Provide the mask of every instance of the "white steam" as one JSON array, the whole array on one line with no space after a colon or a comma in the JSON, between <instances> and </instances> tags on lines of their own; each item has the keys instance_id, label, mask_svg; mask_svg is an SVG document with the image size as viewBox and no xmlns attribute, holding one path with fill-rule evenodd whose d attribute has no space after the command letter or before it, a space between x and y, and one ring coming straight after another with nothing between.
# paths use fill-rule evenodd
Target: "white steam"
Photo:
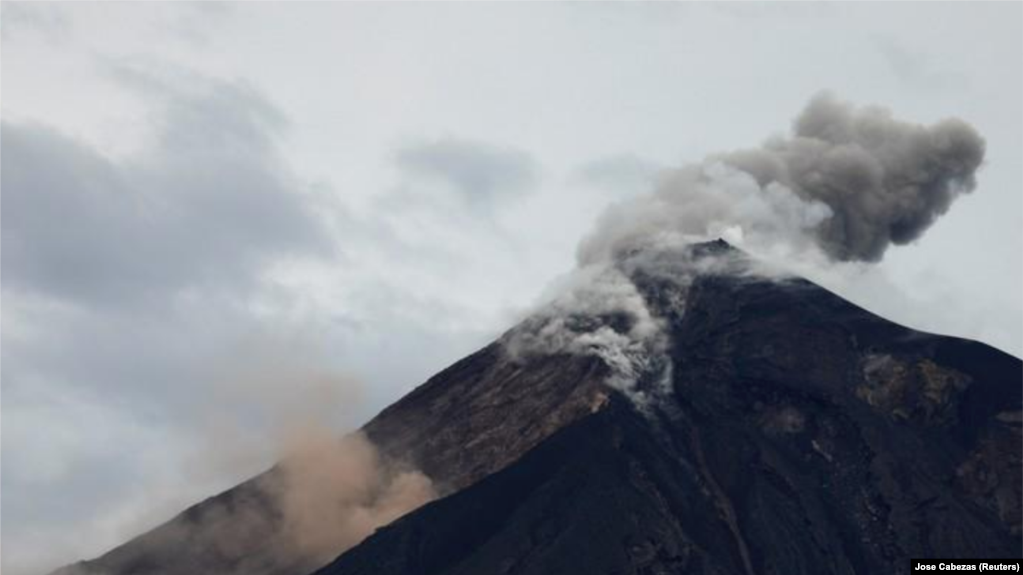
<instances>
[{"instance_id":1,"label":"white steam","mask_svg":"<svg viewBox=\"0 0 1023 575\"><path fill-rule=\"evenodd\" d=\"M617 267L601 263L580 268L568 277L560 295L504 337L505 348L512 358L520 360L539 354L560 354L589 355L599 357L612 370L608 384L622 391L631 391L637 379L649 370L654 359L666 344L661 320L652 315L642 296L627 275Z\"/></svg>"}]
</instances>

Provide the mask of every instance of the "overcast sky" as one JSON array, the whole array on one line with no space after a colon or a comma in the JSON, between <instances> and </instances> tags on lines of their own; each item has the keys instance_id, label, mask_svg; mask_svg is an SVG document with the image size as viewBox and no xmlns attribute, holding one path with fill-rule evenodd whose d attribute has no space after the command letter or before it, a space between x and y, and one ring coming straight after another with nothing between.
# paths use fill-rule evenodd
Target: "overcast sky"
<instances>
[{"instance_id":1,"label":"overcast sky","mask_svg":"<svg viewBox=\"0 0 1023 575\"><path fill-rule=\"evenodd\" d=\"M296 418L319 418L339 430L352 429L433 373L491 340L524 314L554 279L573 268L576 245L606 205L648 191L654 173L716 152L757 145L771 135L786 133L806 101L823 88L857 104L883 104L901 119L928 124L953 115L972 123L988 142L977 188L912 246L892 248L881 263L820 280L854 301L912 327L975 338L1020 356L1023 351L1023 91L1023 4L455 4L24 4L2 3L2 571L8 575L32 575L69 561L96 555L195 501L258 471L273 460L280 430Z\"/></svg>"}]
</instances>

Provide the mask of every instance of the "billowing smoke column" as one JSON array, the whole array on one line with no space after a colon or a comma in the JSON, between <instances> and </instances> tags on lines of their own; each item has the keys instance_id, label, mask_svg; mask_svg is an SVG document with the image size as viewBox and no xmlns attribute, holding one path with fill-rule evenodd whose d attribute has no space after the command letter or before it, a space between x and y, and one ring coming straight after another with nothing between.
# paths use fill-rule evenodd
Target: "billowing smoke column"
<instances>
[{"instance_id":1,"label":"billowing smoke column","mask_svg":"<svg viewBox=\"0 0 1023 575\"><path fill-rule=\"evenodd\" d=\"M795 135L792 139L771 141L761 149L730 154L722 160L752 175L761 186L777 183L790 189L805 202L819 201L830 208L831 214L814 230L819 246L834 259L878 261L890 244L905 244L918 238L940 216L946 212L959 194L972 191L975 185L974 175L984 158L985 142L972 127L959 119L948 119L928 127L897 121L883 108L857 109L827 94L813 99L795 123Z\"/></svg>"},{"instance_id":2,"label":"billowing smoke column","mask_svg":"<svg viewBox=\"0 0 1023 575\"><path fill-rule=\"evenodd\" d=\"M580 263L589 264L660 239L675 237L710 237L739 233L751 247L771 247L776 243L792 249L817 248L833 260L880 261L889 245L913 242L948 209L958 195L974 190L976 171L984 159L985 142L972 127L953 118L925 126L895 120L887 109L876 107L857 108L826 93L814 97L795 122L792 137L770 139L762 147L712 156L700 163L667 173L654 193L614 207L603 216L594 233L580 248Z\"/></svg>"},{"instance_id":3,"label":"billowing smoke column","mask_svg":"<svg viewBox=\"0 0 1023 575\"><path fill-rule=\"evenodd\" d=\"M899 121L881 107L857 108L826 93L815 96L795 121L792 136L772 138L759 148L714 155L699 163L666 172L654 192L611 207L602 216L592 234L581 243L578 253L579 267L570 288L505 338L515 358L531 352L588 354L603 358L614 373L608 383L642 400L647 397L635 384L653 366L670 374L670 362L662 356L666 337L656 328L662 324L631 283L637 271L649 277L668 274L677 289L673 314L682 314L687 284L700 271L678 246L723 237L755 254L783 254L818 261L879 261L891 244L906 244L920 237L951 205L957 196L975 189L975 172L983 162L985 143L978 133L962 120L950 119L926 126ZM678 252L667 260L658 254Z\"/></svg>"}]
</instances>

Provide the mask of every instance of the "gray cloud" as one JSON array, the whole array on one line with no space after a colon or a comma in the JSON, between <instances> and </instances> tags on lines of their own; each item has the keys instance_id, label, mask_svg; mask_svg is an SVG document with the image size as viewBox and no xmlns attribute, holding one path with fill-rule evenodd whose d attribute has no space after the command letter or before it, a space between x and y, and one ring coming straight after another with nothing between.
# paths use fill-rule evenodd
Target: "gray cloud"
<instances>
[{"instance_id":1,"label":"gray cloud","mask_svg":"<svg viewBox=\"0 0 1023 575\"><path fill-rule=\"evenodd\" d=\"M428 178L446 184L471 206L485 207L495 202L525 191L535 184L538 178L536 165L529 155L516 149L483 142L456 138L445 138L430 142L404 147L396 153L395 160L399 168L411 175Z\"/></svg>"},{"instance_id":2,"label":"gray cloud","mask_svg":"<svg viewBox=\"0 0 1023 575\"><path fill-rule=\"evenodd\" d=\"M332 252L331 240L316 210L316 200L285 163L276 145L287 123L273 106L246 85L190 77L188 82L173 82L123 69L114 78L140 95L155 112L147 119L158 129L152 138L128 157L110 158L86 143L39 123L1 123L3 209L0 213L4 319L2 350L3 410L4 492L20 496L3 499L4 545L25 550L4 555L4 571L33 573L99 550L96 543L109 544L134 534L140 506L160 505L169 514L208 491L223 487L224 474L191 485L174 486L175 466L188 451L190 418L209 398L212 371L218 363L250 362L238 342L261 340L290 329L285 325L269 325L245 306L266 288L264 276L270 265L293 258L321 257ZM313 353L306 364L309 369L333 369L326 359ZM43 537L55 541L48 551L29 543ZM287 387L294 395L306 384L298 380ZM162 518L146 512L145 528ZM242 418L247 407L239 402L235 415ZM159 444L160 457L148 457Z\"/></svg>"},{"instance_id":3,"label":"gray cloud","mask_svg":"<svg viewBox=\"0 0 1023 575\"><path fill-rule=\"evenodd\" d=\"M274 109L257 94L241 86L216 83L195 95L164 93L163 128L157 139L138 155L115 161L59 132L38 124L3 124L2 186L5 194L2 223L4 289L33 290L66 300L95 304L136 301L155 294L163 297L188 288L245 288L255 280L259 267L273 257L328 252L328 243L319 222L301 191L301 186L282 164L272 143L283 122Z\"/></svg>"},{"instance_id":4,"label":"gray cloud","mask_svg":"<svg viewBox=\"0 0 1023 575\"><path fill-rule=\"evenodd\" d=\"M69 27L68 21L60 11L44 4L21 2L5 2L0 9L0 38L7 40L20 31L34 31L42 35L47 41L58 42L66 37Z\"/></svg>"},{"instance_id":5,"label":"gray cloud","mask_svg":"<svg viewBox=\"0 0 1023 575\"><path fill-rule=\"evenodd\" d=\"M666 167L632 154L623 154L600 158L586 163L578 168L575 174L576 179L585 184L620 193L632 191L647 191L656 181L658 175Z\"/></svg>"},{"instance_id":6,"label":"gray cloud","mask_svg":"<svg viewBox=\"0 0 1023 575\"><path fill-rule=\"evenodd\" d=\"M134 153L113 159L86 142L39 123L3 123L3 346L3 409L4 493L19 494L3 500L4 546L21 551L4 554L4 572L32 574L97 553L160 522L194 501L260 470L271 462L273 419L317 382L308 373L359 372L371 379L364 398L323 401L331 426L353 427L392 399L395 387L418 382L453 358L477 348L488 336L451 318L479 316L426 289L416 279L435 277L438 268L464 272L466 267L439 257L432 243L394 236L409 212L390 210L396 221L354 217L328 186L310 187L293 174L279 147L289 125L282 113L248 86L156 67L162 75L114 66L112 79L145 101L154 131ZM228 468L193 452L209 438L197 417L211 411L218 422L233 422L237 464ZM269 272L295 258L303 259L296 268L313 269L313 284L288 284ZM247 365L268 382L249 374L232 378L241 388L231 401L216 397L226 373ZM326 274L343 274L344 288L323 293L321 283ZM389 361L395 348L419 350L400 363ZM333 257L334 241L346 243L343 267ZM261 386L277 393L272 401L257 401ZM402 261L400 273L388 262Z\"/></svg>"},{"instance_id":7,"label":"gray cloud","mask_svg":"<svg viewBox=\"0 0 1023 575\"><path fill-rule=\"evenodd\" d=\"M891 69L893 74L908 86L917 88L923 91L937 90L947 86L952 86L960 84L966 80L963 76L954 70L940 69L932 61L922 54L905 45L897 39L879 35L876 39L877 49Z\"/></svg>"}]
</instances>

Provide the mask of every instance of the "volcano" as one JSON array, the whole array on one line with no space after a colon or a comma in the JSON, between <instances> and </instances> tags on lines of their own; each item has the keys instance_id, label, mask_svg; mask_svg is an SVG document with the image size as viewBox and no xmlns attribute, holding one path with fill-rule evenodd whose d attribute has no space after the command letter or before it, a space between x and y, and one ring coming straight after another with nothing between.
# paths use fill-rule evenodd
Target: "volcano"
<instances>
[{"instance_id":1,"label":"volcano","mask_svg":"<svg viewBox=\"0 0 1023 575\"><path fill-rule=\"evenodd\" d=\"M213 573L353 575L593 573L651 574L668 573L760 575L908 573L910 557L1022 557L1023 362L979 342L918 332L887 321L804 279L762 273L754 259L718 240L665 252L623 254L614 270L645 310L642 316L612 306L537 313L488 346L449 367L379 414L362 430L387 458L406 461L433 479L442 497L390 523L330 561L271 553L281 512L262 486L275 480L276 468L190 508L171 521L95 559L64 568L58 573L103 575ZM233 535L231 549L209 543L227 531Z\"/></svg>"}]
</instances>

